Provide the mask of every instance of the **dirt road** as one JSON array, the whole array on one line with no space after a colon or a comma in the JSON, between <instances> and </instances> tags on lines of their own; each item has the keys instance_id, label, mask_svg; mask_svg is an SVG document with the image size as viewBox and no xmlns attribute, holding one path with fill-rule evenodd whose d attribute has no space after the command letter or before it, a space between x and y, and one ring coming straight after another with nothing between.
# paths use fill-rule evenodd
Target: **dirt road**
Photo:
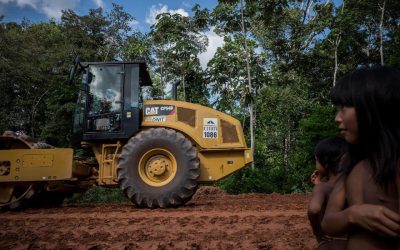
<instances>
[{"instance_id":1,"label":"dirt road","mask_svg":"<svg viewBox=\"0 0 400 250\"><path fill-rule=\"evenodd\" d=\"M21 212L0 212L0 249L6 249L230 249L313 249L316 243L306 217L306 209L309 196L300 195L258 194L228 195L218 189L210 188L201 188L190 202L183 207L172 209L137 209L131 203L121 204L66 205L56 208L29 209Z\"/></svg>"}]
</instances>

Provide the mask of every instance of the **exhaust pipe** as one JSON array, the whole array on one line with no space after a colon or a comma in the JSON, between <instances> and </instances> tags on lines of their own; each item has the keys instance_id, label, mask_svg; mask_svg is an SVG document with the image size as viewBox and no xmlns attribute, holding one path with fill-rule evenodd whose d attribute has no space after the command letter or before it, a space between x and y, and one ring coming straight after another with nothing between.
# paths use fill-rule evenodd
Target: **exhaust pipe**
<instances>
[{"instance_id":1,"label":"exhaust pipe","mask_svg":"<svg viewBox=\"0 0 400 250\"><path fill-rule=\"evenodd\" d=\"M175 81L172 85L172 96L173 100L177 100L177 87L180 83L180 80Z\"/></svg>"},{"instance_id":2,"label":"exhaust pipe","mask_svg":"<svg viewBox=\"0 0 400 250\"><path fill-rule=\"evenodd\" d=\"M68 81L69 84L71 84L73 80L74 76L75 78L75 73L77 72L78 68L79 65L80 67L80 57L81 56L77 55L74 60L74 65L71 67L69 76Z\"/></svg>"}]
</instances>

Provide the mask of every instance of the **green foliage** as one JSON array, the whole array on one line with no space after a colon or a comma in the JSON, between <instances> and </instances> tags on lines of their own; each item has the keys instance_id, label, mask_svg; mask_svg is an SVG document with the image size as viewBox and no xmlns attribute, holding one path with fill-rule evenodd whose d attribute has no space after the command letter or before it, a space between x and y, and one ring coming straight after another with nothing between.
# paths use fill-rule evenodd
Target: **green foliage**
<instances>
[{"instance_id":1,"label":"green foliage","mask_svg":"<svg viewBox=\"0 0 400 250\"><path fill-rule=\"evenodd\" d=\"M258 167L252 170L248 167L224 179L219 181L216 185L220 188L228 192L233 194L254 192L257 193L274 193L272 192L283 193L300 192L309 191L309 178L303 181L304 171L300 172L296 169L292 167L287 168L277 167ZM308 172L307 176L309 176Z\"/></svg>"},{"instance_id":2,"label":"green foliage","mask_svg":"<svg viewBox=\"0 0 400 250\"><path fill-rule=\"evenodd\" d=\"M190 69L185 77L186 86L185 84L186 100L187 102L196 103L207 106L209 102L208 99L209 99L209 95L204 74L200 69L195 70L191 69L191 71Z\"/></svg>"},{"instance_id":3,"label":"green foliage","mask_svg":"<svg viewBox=\"0 0 400 250\"><path fill-rule=\"evenodd\" d=\"M327 105L323 106L319 105L314 105L311 109L309 115L300 121L300 134L298 142L299 147L305 149L308 151L313 150L313 146L320 140L329 136L331 136L337 133L337 128L336 124L334 120L336 109L331 105Z\"/></svg>"},{"instance_id":4,"label":"green foliage","mask_svg":"<svg viewBox=\"0 0 400 250\"><path fill-rule=\"evenodd\" d=\"M124 60L130 61L134 61L138 59L139 58L143 58L147 61L148 65L153 63L153 59L151 56L151 52L152 46L151 41L148 36L147 34L144 34L140 32L134 32L134 33L128 36L125 45L122 49L122 56Z\"/></svg>"},{"instance_id":5,"label":"green foliage","mask_svg":"<svg viewBox=\"0 0 400 250\"><path fill-rule=\"evenodd\" d=\"M318 141L336 133L336 126L334 120L334 115L335 109L330 105L323 106L319 105L311 107L307 116L300 120L298 136L292 152L286 162L284 156L285 144L279 144L280 140L284 140L284 136L279 137L276 132L280 130L275 128L276 133L270 133L269 136L256 136L260 138L268 137L268 141L263 142L267 145L257 145L255 154L256 164L256 168L253 172L249 167L233 175L225 179L220 181L217 185L221 188L231 193L252 192L264 192L268 193L275 192L283 193L296 192L303 192L311 190L310 175L315 167L314 148ZM283 152L277 155L274 153L279 149ZM262 131L271 132L271 127L267 130ZM277 118L277 113L272 116ZM272 99L270 95L268 100Z\"/></svg>"},{"instance_id":6,"label":"green foliage","mask_svg":"<svg viewBox=\"0 0 400 250\"><path fill-rule=\"evenodd\" d=\"M119 188L111 188L97 187L93 187L84 193L80 194L75 194L65 202L71 204L76 203L119 203L128 202L128 200Z\"/></svg>"},{"instance_id":7,"label":"green foliage","mask_svg":"<svg viewBox=\"0 0 400 250\"><path fill-rule=\"evenodd\" d=\"M246 1L244 13L246 26L257 43L262 49L260 54L267 59L267 63L263 64L264 70L268 72L267 81L255 95L256 117L256 135L255 164L257 168L253 173L247 170L227 179L223 185L234 188L241 187L246 191L303 191L309 189L309 176L314 166L313 150L316 143L322 138L336 134L336 126L334 122L334 110L329 104L329 92L333 84L334 71L337 64L337 78L361 65L378 64L380 59L379 51L380 47L379 27L382 3L375 1L346 1L345 6L340 3L336 5L325 1L302 2L298 1ZM387 62L392 65L398 65L398 29L394 28L394 23L400 21L400 11L398 1L387 1L383 24L383 51ZM221 1L211 14L217 31L221 33L226 33L231 37L240 30L238 5L240 1ZM221 104L225 102L235 103L240 99L234 95L241 94L234 90L234 84L227 84L227 89L231 91L230 98L219 100ZM217 52L213 60L229 57L230 55L219 56ZM271 185L271 183L284 182L280 185ZM226 79L231 79L230 75L225 73ZM337 63L335 66L335 55L337 51ZM225 72L217 68L216 72Z\"/></svg>"},{"instance_id":8,"label":"green foliage","mask_svg":"<svg viewBox=\"0 0 400 250\"><path fill-rule=\"evenodd\" d=\"M308 115L300 121L299 128L300 130L295 151L290 160L290 164L293 172L288 181L294 190L306 190L310 185L310 174L315 169L314 146L322 139L337 134L337 127L334 121L335 109L330 105L322 106L317 104L310 108L309 115Z\"/></svg>"},{"instance_id":9,"label":"green foliage","mask_svg":"<svg viewBox=\"0 0 400 250\"><path fill-rule=\"evenodd\" d=\"M253 90L249 91L245 55L245 51L243 47L244 39L242 35L238 34L232 37L227 36L223 38L225 43L222 47L218 48L213 58L209 61L206 74L210 83L210 94L218 97L216 101L212 104L219 110L235 115L245 112L246 108L249 104L249 100L252 99L255 92L267 83L267 76L264 68L262 59L254 52L256 45L253 41L249 40L248 43L251 51L250 58L250 65L252 69L252 84Z\"/></svg>"}]
</instances>

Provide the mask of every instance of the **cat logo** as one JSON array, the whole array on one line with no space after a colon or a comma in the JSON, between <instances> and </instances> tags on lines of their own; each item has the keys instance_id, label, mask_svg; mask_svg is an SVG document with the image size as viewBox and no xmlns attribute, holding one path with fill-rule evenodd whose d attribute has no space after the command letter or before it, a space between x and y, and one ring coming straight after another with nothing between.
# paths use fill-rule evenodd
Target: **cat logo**
<instances>
[{"instance_id":1,"label":"cat logo","mask_svg":"<svg viewBox=\"0 0 400 250\"><path fill-rule=\"evenodd\" d=\"M175 106L173 105L145 105L144 108L144 116L160 116L171 115L175 114Z\"/></svg>"},{"instance_id":2,"label":"cat logo","mask_svg":"<svg viewBox=\"0 0 400 250\"><path fill-rule=\"evenodd\" d=\"M146 107L145 110L145 115L149 116L152 115L157 115L158 113L159 107Z\"/></svg>"}]
</instances>

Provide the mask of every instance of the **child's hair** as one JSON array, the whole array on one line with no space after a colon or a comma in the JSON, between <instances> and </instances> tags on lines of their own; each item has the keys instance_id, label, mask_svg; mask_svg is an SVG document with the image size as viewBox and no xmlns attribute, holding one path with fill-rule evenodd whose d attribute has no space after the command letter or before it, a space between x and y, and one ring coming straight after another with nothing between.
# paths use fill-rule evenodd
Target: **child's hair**
<instances>
[{"instance_id":1,"label":"child's hair","mask_svg":"<svg viewBox=\"0 0 400 250\"><path fill-rule=\"evenodd\" d=\"M341 169L340 162L345 153L347 153L348 149L348 145L346 141L342 138L337 136L332 136L319 141L315 148L314 154L316 158L322 166L326 168L334 174L340 173Z\"/></svg>"},{"instance_id":2,"label":"child's hair","mask_svg":"<svg viewBox=\"0 0 400 250\"><path fill-rule=\"evenodd\" d=\"M379 66L359 68L357 70L344 76L331 91L331 96L332 102L336 105L340 105L354 107L356 112L358 127L358 144L350 146L349 160L346 172L350 172L352 167L360 160L366 159L371 165L376 183L382 186L386 186L389 182L393 181L396 175L396 171L400 158L400 71L394 68Z\"/></svg>"}]
</instances>

